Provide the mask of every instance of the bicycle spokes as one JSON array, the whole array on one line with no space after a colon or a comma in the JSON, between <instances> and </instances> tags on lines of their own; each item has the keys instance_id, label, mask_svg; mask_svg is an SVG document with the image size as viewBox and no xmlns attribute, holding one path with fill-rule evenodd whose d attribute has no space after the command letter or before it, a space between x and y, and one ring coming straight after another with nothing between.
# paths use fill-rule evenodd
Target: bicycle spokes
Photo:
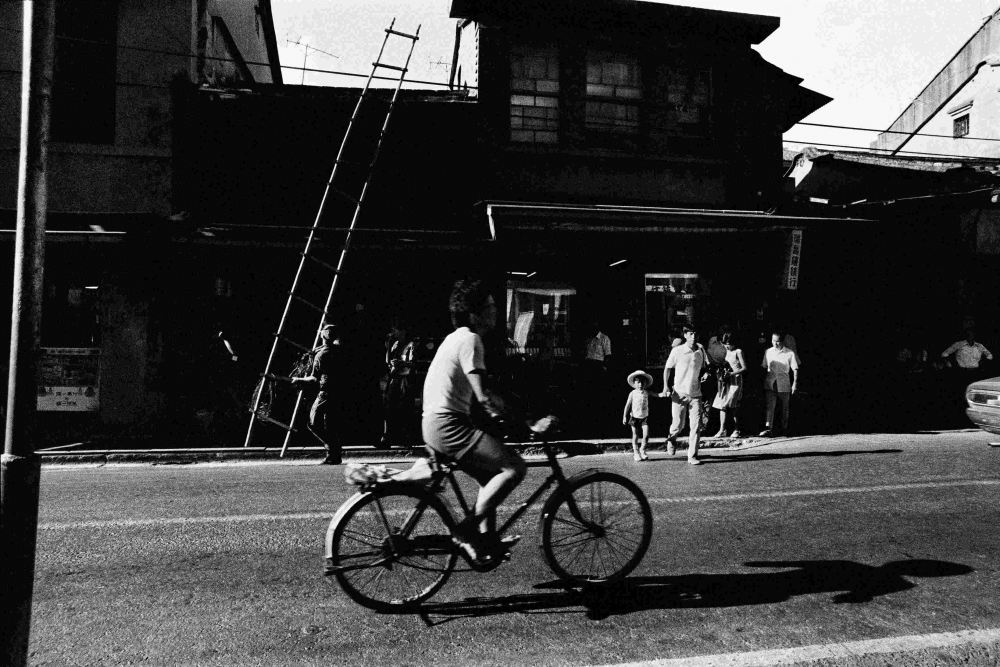
<instances>
[{"instance_id":1,"label":"bicycle spokes","mask_svg":"<svg viewBox=\"0 0 1000 667\"><path fill-rule=\"evenodd\" d=\"M651 535L651 513L644 495L630 480L614 474L597 472L573 482L560 492L558 505L543 520L543 546L548 563L558 575L571 581L586 582L603 582L623 577L637 565L646 551Z\"/></svg>"}]
</instances>

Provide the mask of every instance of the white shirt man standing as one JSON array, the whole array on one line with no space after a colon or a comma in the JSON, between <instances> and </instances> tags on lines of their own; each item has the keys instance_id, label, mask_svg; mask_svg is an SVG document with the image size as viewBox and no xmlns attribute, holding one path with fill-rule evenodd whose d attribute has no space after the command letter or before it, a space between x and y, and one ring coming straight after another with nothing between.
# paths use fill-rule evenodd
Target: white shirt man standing
<instances>
[{"instance_id":1,"label":"white shirt man standing","mask_svg":"<svg viewBox=\"0 0 1000 667\"><path fill-rule=\"evenodd\" d=\"M993 357L992 353L983 345L975 340L975 331L966 329L966 338L952 344L941 354L942 358L947 358L953 355L955 363L960 369L971 370L979 369L983 358L991 361Z\"/></svg>"},{"instance_id":2,"label":"white shirt man standing","mask_svg":"<svg viewBox=\"0 0 1000 667\"><path fill-rule=\"evenodd\" d=\"M777 402L781 404L782 429L788 434L790 409L789 411L790 395L796 391L800 374L798 358L795 352L784 345L784 333L774 332L771 338L772 346L766 350L762 362L762 367L767 371L765 382L766 403L767 407L765 429L760 433L760 437L769 437L778 431L775 424L775 409Z\"/></svg>"},{"instance_id":3,"label":"white shirt man standing","mask_svg":"<svg viewBox=\"0 0 1000 667\"><path fill-rule=\"evenodd\" d=\"M701 463L697 456L703 405L701 383L706 379L709 362L705 349L696 342L696 331L689 327L683 327L684 343L673 348L664 368L664 390L659 397L670 397L672 418L671 427L667 440L667 453L672 456L675 452L675 441L687 417L690 424L688 462L694 466Z\"/></svg>"}]
</instances>

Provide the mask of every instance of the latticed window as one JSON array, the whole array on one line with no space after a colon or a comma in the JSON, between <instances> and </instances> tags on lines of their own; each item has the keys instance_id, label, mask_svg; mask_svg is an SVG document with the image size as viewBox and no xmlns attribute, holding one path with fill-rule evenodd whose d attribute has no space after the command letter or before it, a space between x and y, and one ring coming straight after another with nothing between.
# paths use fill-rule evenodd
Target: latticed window
<instances>
[{"instance_id":1,"label":"latticed window","mask_svg":"<svg viewBox=\"0 0 1000 667\"><path fill-rule=\"evenodd\" d=\"M558 51L553 47L541 47L519 46L512 49L510 57L511 84L510 109L510 137L512 141L531 143L556 143L558 139L559 115L559 66Z\"/></svg>"},{"instance_id":2,"label":"latticed window","mask_svg":"<svg viewBox=\"0 0 1000 667\"><path fill-rule=\"evenodd\" d=\"M600 52L590 52L587 59L587 72L585 122L587 129L630 135L639 133L639 107L642 97L641 74L638 59L633 56Z\"/></svg>"},{"instance_id":3,"label":"latticed window","mask_svg":"<svg viewBox=\"0 0 1000 667\"><path fill-rule=\"evenodd\" d=\"M953 120L953 136L956 138L967 136L970 132L970 118L969 114L965 114L959 117L958 117Z\"/></svg>"},{"instance_id":4,"label":"latticed window","mask_svg":"<svg viewBox=\"0 0 1000 667\"><path fill-rule=\"evenodd\" d=\"M667 86L668 102L678 124L692 130L699 126L704 126L708 121L711 98L711 79L709 70L693 69L681 69L673 68L668 71Z\"/></svg>"}]
</instances>

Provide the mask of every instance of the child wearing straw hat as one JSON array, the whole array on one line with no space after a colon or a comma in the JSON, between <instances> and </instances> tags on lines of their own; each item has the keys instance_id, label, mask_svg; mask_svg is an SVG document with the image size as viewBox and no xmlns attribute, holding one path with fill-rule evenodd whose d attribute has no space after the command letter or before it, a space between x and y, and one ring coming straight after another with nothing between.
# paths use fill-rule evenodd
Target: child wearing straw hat
<instances>
[{"instance_id":1,"label":"child wearing straw hat","mask_svg":"<svg viewBox=\"0 0 1000 667\"><path fill-rule=\"evenodd\" d=\"M634 388L629 394L623 412L623 424L631 426L633 455L634 461L643 461L648 460L646 449L648 443L649 429L647 421L649 414L649 398L648 387L652 385L653 377L642 370L636 370L628 376L627 383ZM639 436L640 430L642 439L639 446Z\"/></svg>"}]
</instances>

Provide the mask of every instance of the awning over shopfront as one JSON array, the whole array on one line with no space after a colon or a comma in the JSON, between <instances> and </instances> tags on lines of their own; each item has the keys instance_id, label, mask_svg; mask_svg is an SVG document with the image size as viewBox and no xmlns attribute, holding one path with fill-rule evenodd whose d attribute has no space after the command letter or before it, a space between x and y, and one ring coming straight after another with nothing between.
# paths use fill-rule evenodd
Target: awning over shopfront
<instances>
[{"instance_id":1,"label":"awning over shopfront","mask_svg":"<svg viewBox=\"0 0 1000 667\"><path fill-rule=\"evenodd\" d=\"M817 217L776 215L761 211L725 210L588 204L538 203L498 201L485 201L478 204L485 216L491 241L503 240L507 232L548 232L647 234L682 234L766 232L819 228L826 230L845 224L876 224L876 220L850 217Z\"/></svg>"}]
</instances>

